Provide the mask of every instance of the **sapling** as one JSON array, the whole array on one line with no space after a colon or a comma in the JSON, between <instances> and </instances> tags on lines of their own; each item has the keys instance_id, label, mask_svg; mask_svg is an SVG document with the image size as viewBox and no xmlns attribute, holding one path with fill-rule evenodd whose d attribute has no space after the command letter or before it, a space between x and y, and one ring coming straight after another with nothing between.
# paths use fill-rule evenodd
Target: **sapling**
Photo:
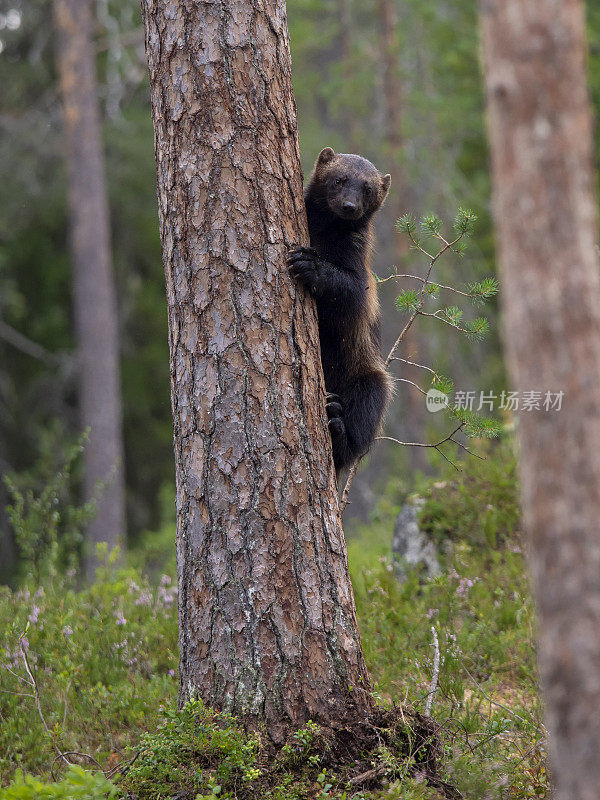
<instances>
[{"instance_id":1,"label":"sapling","mask_svg":"<svg viewBox=\"0 0 600 800\"><path fill-rule=\"evenodd\" d=\"M481 340L489 331L489 321L483 316L467 319L461 306L442 304L438 297L450 295L457 297L460 303L467 301L475 307L482 306L498 293L498 283L494 276L472 282L461 288L440 283L435 278L434 269L440 258L449 252L463 256L477 217L471 211L460 208L453 224L453 234L446 237L442 234L442 221L434 213L423 217L418 221L408 213L396 221L396 230L409 238L412 250L419 252L425 259L423 275L394 272L385 278L377 278L377 284L383 284L392 281L406 281L410 286L401 289L396 299L396 307L408 317L385 360L386 367L396 360L431 375L428 389L423 387L420 382L402 377L395 380L410 384L426 396L431 389L438 390L450 429L447 435L434 442L403 442L391 436L379 436L379 440L391 441L403 446L432 448L457 468L442 447L450 442L469 453L475 455L463 442L456 438L459 433L475 438L488 438L497 436L500 430L499 422L452 402L454 381L431 367L397 355L400 346L417 317L431 317L473 341ZM342 511L346 504L350 489L361 459L351 466L341 497ZM436 246L426 248L426 239L431 239Z\"/></svg>"}]
</instances>

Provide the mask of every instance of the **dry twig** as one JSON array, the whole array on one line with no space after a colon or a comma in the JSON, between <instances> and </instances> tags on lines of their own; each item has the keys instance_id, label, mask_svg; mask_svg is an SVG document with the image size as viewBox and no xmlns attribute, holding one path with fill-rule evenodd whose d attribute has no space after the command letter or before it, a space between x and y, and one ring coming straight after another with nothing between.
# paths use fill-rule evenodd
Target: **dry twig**
<instances>
[{"instance_id":1,"label":"dry twig","mask_svg":"<svg viewBox=\"0 0 600 800\"><path fill-rule=\"evenodd\" d=\"M428 717L431 715L431 710L434 696L437 689L439 676L440 658L440 653L437 633L434 626L432 626L431 631L433 636L434 652L433 671L426 702L424 715Z\"/></svg>"}]
</instances>

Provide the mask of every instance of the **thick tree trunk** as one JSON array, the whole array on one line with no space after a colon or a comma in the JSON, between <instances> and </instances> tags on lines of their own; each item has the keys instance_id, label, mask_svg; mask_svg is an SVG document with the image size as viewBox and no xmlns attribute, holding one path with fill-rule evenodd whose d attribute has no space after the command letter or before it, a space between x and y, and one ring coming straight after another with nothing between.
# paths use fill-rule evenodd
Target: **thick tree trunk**
<instances>
[{"instance_id":1,"label":"thick tree trunk","mask_svg":"<svg viewBox=\"0 0 600 800\"><path fill-rule=\"evenodd\" d=\"M100 498L96 517L88 528L87 574L92 578L95 565L95 544L102 541L116 546L125 532L125 515L117 311L111 264L109 221L104 174L97 92L95 58L92 37L92 0L54 0L57 40L57 58L64 113L65 150L68 178L68 193L71 223L71 246L73 262L75 323L78 347L80 378L80 404L82 425L91 429L85 453L85 494L92 497L99 482L109 481Z\"/></svg>"},{"instance_id":2,"label":"thick tree trunk","mask_svg":"<svg viewBox=\"0 0 600 800\"><path fill-rule=\"evenodd\" d=\"M600 434L600 273L597 251L597 228L590 113L586 85L586 48L583 4L578 0L482 0L482 26L492 154L494 191L509 368L517 391L565 392L561 411L522 411L519 422L524 515L539 613L540 666L550 732L551 756L558 800L596 800L600 784Z\"/></svg>"},{"instance_id":3,"label":"thick tree trunk","mask_svg":"<svg viewBox=\"0 0 600 800\"><path fill-rule=\"evenodd\" d=\"M311 302L293 287L284 263L288 246L307 243L284 0L234 0L192 5L180 0L143 0L158 170L159 214L168 300L178 513L177 545L180 598L180 702L199 694L208 704L235 712L253 723L264 722L273 741L281 741L289 729L311 718L327 722L355 721L369 711L372 703L358 633L336 493L326 419L315 312Z\"/></svg>"}]
</instances>

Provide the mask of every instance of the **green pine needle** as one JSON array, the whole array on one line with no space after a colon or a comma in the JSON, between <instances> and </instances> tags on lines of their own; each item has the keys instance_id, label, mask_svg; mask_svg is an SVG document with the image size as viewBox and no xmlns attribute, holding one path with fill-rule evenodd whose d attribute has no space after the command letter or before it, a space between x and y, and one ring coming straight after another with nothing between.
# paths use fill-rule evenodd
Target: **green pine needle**
<instances>
[{"instance_id":1,"label":"green pine needle","mask_svg":"<svg viewBox=\"0 0 600 800\"><path fill-rule=\"evenodd\" d=\"M412 313L418 309L420 304L419 297L417 290L411 289L409 290L403 290L396 299L396 306L403 311L408 311Z\"/></svg>"},{"instance_id":2,"label":"green pine needle","mask_svg":"<svg viewBox=\"0 0 600 800\"><path fill-rule=\"evenodd\" d=\"M439 391L448 396L453 392L454 388L454 381L450 378L446 376L436 373L432 381L432 386Z\"/></svg>"},{"instance_id":3,"label":"green pine needle","mask_svg":"<svg viewBox=\"0 0 600 800\"><path fill-rule=\"evenodd\" d=\"M395 224L396 230L407 235L414 235L416 232L416 223L415 219L412 214L407 213L398 219Z\"/></svg>"},{"instance_id":4,"label":"green pine needle","mask_svg":"<svg viewBox=\"0 0 600 800\"><path fill-rule=\"evenodd\" d=\"M440 232L442 223L438 216L434 214L430 214L422 217L420 224L422 229L426 234L438 237Z\"/></svg>"},{"instance_id":5,"label":"green pine needle","mask_svg":"<svg viewBox=\"0 0 600 800\"><path fill-rule=\"evenodd\" d=\"M454 228L459 235L468 236L472 234L477 217L473 212L467 209L459 208L454 224Z\"/></svg>"},{"instance_id":6,"label":"green pine needle","mask_svg":"<svg viewBox=\"0 0 600 800\"><path fill-rule=\"evenodd\" d=\"M473 341L478 341L484 338L484 337L489 331L489 324L487 319L483 317L480 317L472 321L466 323L465 327L467 332L467 336Z\"/></svg>"},{"instance_id":7,"label":"green pine needle","mask_svg":"<svg viewBox=\"0 0 600 800\"><path fill-rule=\"evenodd\" d=\"M486 417L469 409L454 406L448 409L449 414L455 419L463 424L463 432L471 438L495 438L501 433L502 427L501 423L497 420Z\"/></svg>"},{"instance_id":8,"label":"green pine needle","mask_svg":"<svg viewBox=\"0 0 600 800\"><path fill-rule=\"evenodd\" d=\"M482 305L497 294L499 289L499 284L495 277L489 277L477 282L473 282L467 285L467 292L472 295L471 300L476 305Z\"/></svg>"},{"instance_id":9,"label":"green pine needle","mask_svg":"<svg viewBox=\"0 0 600 800\"><path fill-rule=\"evenodd\" d=\"M463 315L463 311L459 307L453 306L454 307L449 307L443 310L442 313L446 320L451 324L455 326L459 325Z\"/></svg>"}]
</instances>

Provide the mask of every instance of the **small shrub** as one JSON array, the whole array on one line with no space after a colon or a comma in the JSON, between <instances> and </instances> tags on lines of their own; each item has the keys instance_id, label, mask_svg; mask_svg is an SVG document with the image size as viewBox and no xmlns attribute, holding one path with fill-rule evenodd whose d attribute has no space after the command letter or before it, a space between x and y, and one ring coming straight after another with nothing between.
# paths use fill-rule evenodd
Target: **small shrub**
<instances>
[{"instance_id":1,"label":"small shrub","mask_svg":"<svg viewBox=\"0 0 600 800\"><path fill-rule=\"evenodd\" d=\"M197 795L226 798L237 784L247 784L261 777L262 771L257 765L256 758L259 747L259 738L245 734L233 716L206 708L201 701L191 701L180 711L170 707L164 710L163 719L156 732L144 734L139 745L139 753L123 780L123 788L141 800L161 800L177 794L193 797Z\"/></svg>"},{"instance_id":2,"label":"small shrub","mask_svg":"<svg viewBox=\"0 0 600 800\"><path fill-rule=\"evenodd\" d=\"M485 458L465 457L460 462L461 472L446 466L440 480L424 482L417 492L426 500L420 515L420 526L439 546L449 542L460 542L491 551L509 539L514 542L518 539L519 507L519 490L517 472L517 459L512 438L506 437L498 444L480 445L480 454Z\"/></svg>"},{"instance_id":3,"label":"small shrub","mask_svg":"<svg viewBox=\"0 0 600 800\"><path fill-rule=\"evenodd\" d=\"M47 442L39 462L30 473L7 475L3 477L11 502L6 509L21 557L20 569L37 584L63 569L77 567L84 537L83 532L96 513L97 496L80 506L71 502L73 475L88 438L84 435L64 453L62 462L58 469L49 455ZM103 488L99 484L96 495L100 494ZM62 448L57 447L57 452L62 453Z\"/></svg>"},{"instance_id":4,"label":"small shrub","mask_svg":"<svg viewBox=\"0 0 600 800\"><path fill-rule=\"evenodd\" d=\"M71 766L63 779L57 782L46 783L30 775L24 776L21 771L17 771L13 783L5 789L0 789L0 800L105 800L116 797L118 793L117 787L100 773L89 772L77 766Z\"/></svg>"}]
</instances>

